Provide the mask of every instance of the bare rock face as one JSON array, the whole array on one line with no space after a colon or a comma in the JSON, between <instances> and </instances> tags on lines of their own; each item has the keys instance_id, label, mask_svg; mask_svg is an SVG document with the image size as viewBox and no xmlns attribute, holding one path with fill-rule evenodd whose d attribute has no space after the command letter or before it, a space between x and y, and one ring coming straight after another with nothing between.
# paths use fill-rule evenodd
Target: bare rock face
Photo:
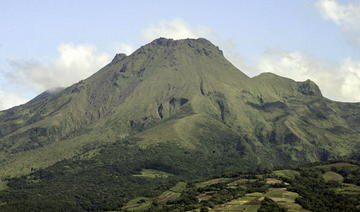
<instances>
[{"instance_id":1,"label":"bare rock face","mask_svg":"<svg viewBox=\"0 0 360 212\"><path fill-rule=\"evenodd\" d=\"M305 95L316 96L322 96L321 92L319 88L313 81L309 80L306 81L301 83L298 90L303 94Z\"/></svg>"},{"instance_id":2,"label":"bare rock face","mask_svg":"<svg viewBox=\"0 0 360 212\"><path fill-rule=\"evenodd\" d=\"M118 54L116 54L111 63L117 63L121 61L125 58L126 58L126 54L120 53Z\"/></svg>"}]
</instances>

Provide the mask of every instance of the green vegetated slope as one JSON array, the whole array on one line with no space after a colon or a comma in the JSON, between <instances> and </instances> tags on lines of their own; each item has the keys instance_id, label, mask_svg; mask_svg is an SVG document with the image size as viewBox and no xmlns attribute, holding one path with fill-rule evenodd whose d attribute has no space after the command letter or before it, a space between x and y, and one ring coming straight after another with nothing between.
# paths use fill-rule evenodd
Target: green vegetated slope
<instances>
[{"instance_id":1,"label":"green vegetated slope","mask_svg":"<svg viewBox=\"0 0 360 212\"><path fill-rule=\"evenodd\" d=\"M118 54L113 61L92 76L69 87L45 92L26 104L0 112L0 176L2 181L28 183L27 191L18 200L25 201L36 191L44 194L37 197L38 202L49 195L49 202L57 200L56 192L61 186L65 186L68 199L58 205L72 202L70 207L79 208L105 207L108 200L120 205L128 198L148 189L155 191L167 182L209 176L235 170L263 169L281 165L293 165L320 160L358 158L360 130L360 104L334 102L323 97L318 87L312 81L298 82L269 73L249 78L225 59L220 49L204 39L175 40L160 38L140 48L129 56ZM118 195L103 202L96 200L96 194L105 199L112 191ZM146 175L165 176L147 184ZM78 191L78 187L87 187L82 193ZM90 201L84 205L77 205L83 200ZM23 178L10 178L23 174ZM102 183L94 185L100 178ZM76 185L67 182L75 180ZM109 185L111 192L106 193Z\"/></svg>"}]
</instances>

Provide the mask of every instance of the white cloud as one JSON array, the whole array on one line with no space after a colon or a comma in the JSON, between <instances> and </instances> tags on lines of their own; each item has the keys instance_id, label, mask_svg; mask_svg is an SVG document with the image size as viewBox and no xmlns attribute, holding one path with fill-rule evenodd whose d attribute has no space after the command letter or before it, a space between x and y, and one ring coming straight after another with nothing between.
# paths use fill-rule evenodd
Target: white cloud
<instances>
[{"instance_id":1,"label":"white cloud","mask_svg":"<svg viewBox=\"0 0 360 212\"><path fill-rule=\"evenodd\" d=\"M344 80L341 86L341 92L345 99L349 100L350 101L360 101L360 62L353 61L352 59L346 59L342 65L340 69L341 73L344 73Z\"/></svg>"},{"instance_id":2,"label":"white cloud","mask_svg":"<svg viewBox=\"0 0 360 212\"><path fill-rule=\"evenodd\" d=\"M28 100L15 94L10 92L7 92L0 90L0 111L3 110L13 107L13 106L22 104L26 102Z\"/></svg>"},{"instance_id":3,"label":"white cloud","mask_svg":"<svg viewBox=\"0 0 360 212\"><path fill-rule=\"evenodd\" d=\"M58 47L59 57L52 61L47 63L43 63L34 61L10 61L10 65L14 70L7 75L10 80L16 83L21 84L25 83L25 85L38 91L42 91L56 87L65 87L77 82L90 76L101 68L111 60L111 56L105 53L97 54L95 46L89 45L62 44Z\"/></svg>"},{"instance_id":4,"label":"white cloud","mask_svg":"<svg viewBox=\"0 0 360 212\"><path fill-rule=\"evenodd\" d=\"M224 50L225 57L229 59L232 63L240 69L252 70L252 67L246 65L244 61L244 57L237 51L236 44L233 40L225 40L220 38L217 33L208 27L200 25L192 25L179 18L173 19L160 21L145 28L142 32L142 38L147 42L149 42L160 37L170 38L175 39L200 38L200 37L208 39L218 45Z\"/></svg>"},{"instance_id":5,"label":"white cloud","mask_svg":"<svg viewBox=\"0 0 360 212\"><path fill-rule=\"evenodd\" d=\"M260 61L257 68L261 71L276 73L282 76L284 76L298 81L302 81L315 76L313 75L319 73L312 71L321 69L317 63L305 55L299 52L274 51L268 51Z\"/></svg>"},{"instance_id":6,"label":"white cloud","mask_svg":"<svg viewBox=\"0 0 360 212\"><path fill-rule=\"evenodd\" d=\"M325 18L332 21L336 24L347 29L352 29L355 27L360 27L360 3L354 4L350 4L344 5L339 3L335 0L321 0L316 3L316 5L324 17Z\"/></svg>"},{"instance_id":7,"label":"white cloud","mask_svg":"<svg viewBox=\"0 0 360 212\"><path fill-rule=\"evenodd\" d=\"M171 20L163 20L155 24L149 26L142 31L142 38L148 42L160 37L164 37L176 39L193 38L204 37L219 45L224 51L225 56L238 67L243 71L251 75L259 74L261 72L271 72L300 81L311 79L317 83L325 96L335 100L346 101L360 101L360 63L349 58L340 63L336 63L317 58L298 52L274 51L269 51L261 58L256 66L247 65L246 61L239 53L234 41L220 39L216 33L207 27L190 25L181 19L173 19ZM50 62L44 63L33 61L10 61L14 71L8 74L8 79L14 82L18 85L26 85L29 89L34 89L38 92L56 87L66 87L78 81L86 78L98 70L111 60L111 56L106 53L98 53L93 45L87 45L63 44L58 47L59 57ZM13 94L3 93L0 97L7 95L9 100L5 103L0 101L0 109L22 103L26 100ZM117 51L129 55L136 49L133 46L126 43L115 43L114 46ZM335 1L319 1L318 5L325 4L323 7L330 11L339 6ZM338 15L338 17L328 15L335 21L336 19L338 23L349 22L350 18L341 18L349 15ZM345 9L340 5L343 11L354 10L352 9ZM351 8L356 7L352 5L345 8Z\"/></svg>"},{"instance_id":8,"label":"white cloud","mask_svg":"<svg viewBox=\"0 0 360 212\"><path fill-rule=\"evenodd\" d=\"M360 4L355 5L353 4L344 5L340 4L335 0L321 0L317 2L317 6L325 18L332 21L338 25L346 26L347 25L358 25L360 20Z\"/></svg>"},{"instance_id":9,"label":"white cloud","mask_svg":"<svg viewBox=\"0 0 360 212\"><path fill-rule=\"evenodd\" d=\"M350 43L353 47L360 48L360 2L354 3L342 4L336 0L320 0L315 4L325 19L332 21L342 29ZM332 89L328 89L331 94L339 97L337 99L345 101L360 101L360 62L349 58L342 61L342 62L333 67L333 72L334 74L327 77L333 81L321 80L323 85L319 82L320 87L330 86L333 83ZM329 70L323 70L322 73L329 73ZM314 71L318 71L318 69L314 69Z\"/></svg>"},{"instance_id":10,"label":"white cloud","mask_svg":"<svg viewBox=\"0 0 360 212\"><path fill-rule=\"evenodd\" d=\"M350 45L355 48L360 48L360 4L359 0L356 4L352 3L345 4L341 4L336 0L320 0L315 3L318 9L325 19L329 20L336 24L340 28L342 32L345 36L349 44Z\"/></svg>"},{"instance_id":11,"label":"white cloud","mask_svg":"<svg viewBox=\"0 0 360 212\"><path fill-rule=\"evenodd\" d=\"M115 43L115 48L117 53L126 53L124 54L129 55L133 53L136 49L135 47L129 44L125 43L117 43L116 45Z\"/></svg>"},{"instance_id":12,"label":"white cloud","mask_svg":"<svg viewBox=\"0 0 360 212\"><path fill-rule=\"evenodd\" d=\"M257 67L258 72L270 72L299 81L303 81L309 79L313 80L320 88L325 96L331 99L341 101L357 102L360 101L360 61L354 61L350 58L336 64L324 60L320 58L311 57L299 52L289 52L279 51L277 52L268 52L260 61Z\"/></svg>"},{"instance_id":13,"label":"white cloud","mask_svg":"<svg viewBox=\"0 0 360 212\"><path fill-rule=\"evenodd\" d=\"M193 26L187 23L184 20L180 19L174 19L170 20L163 20L146 28L142 31L142 36L144 40L148 42L158 38L161 37L176 39L196 38L203 37L207 37L207 35L211 34L211 30L209 28L202 26Z\"/></svg>"},{"instance_id":14,"label":"white cloud","mask_svg":"<svg viewBox=\"0 0 360 212\"><path fill-rule=\"evenodd\" d=\"M238 51L238 47L235 41L231 40L225 40L217 39L214 35L216 41L219 45L219 46L223 51L225 58L226 58L235 66L242 71L251 76L258 74L258 71L253 67L247 64L247 61L245 57Z\"/></svg>"},{"instance_id":15,"label":"white cloud","mask_svg":"<svg viewBox=\"0 0 360 212\"><path fill-rule=\"evenodd\" d=\"M353 47L354 46L358 48L360 48L360 35L356 36L357 35L351 35L349 41L350 39L350 43Z\"/></svg>"}]
</instances>

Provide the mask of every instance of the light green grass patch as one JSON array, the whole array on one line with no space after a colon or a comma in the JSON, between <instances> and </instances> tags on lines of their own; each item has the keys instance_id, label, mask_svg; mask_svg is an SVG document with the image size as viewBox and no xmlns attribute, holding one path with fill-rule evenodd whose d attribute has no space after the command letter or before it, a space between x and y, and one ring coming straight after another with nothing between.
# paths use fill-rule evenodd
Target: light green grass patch
<instances>
[{"instance_id":1,"label":"light green grass patch","mask_svg":"<svg viewBox=\"0 0 360 212\"><path fill-rule=\"evenodd\" d=\"M216 206L213 210L209 210L212 211L238 211L255 212L259 209L261 204L261 200L262 196L260 198L258 194L254 195L256 196L250 196L244 197L230 201L221 205Z\"/></svg>"},{"instance_id":2,"label":"light green grass patch","mask_svg":"<svg viewBox=\"0 0 360 212\"><path fill-rule=\"evenodd\" d=\"M263 193L257 192L252 192L254 193L249 193L245 194L245 196L252 197L262 197L265 195Z\"/></svg>"},{"instance_id":3,"label":"light green grass patch","mask_svg":"<svg viewBox=\"0 0 360 212\"><path fill-rule=\"evenodd\" d=\"M181 196L181 192L185 190L187 183L185 182L178 182L177 184L168 190L164 192L159 196L156 199L156 201L160 203L164 203L169 201L174 200Z\"/></svg>"},{"instance_id":4,"label":"light green grass patch","mask_svg":"<svg viewBox=\"0 0 360 212\"><path fill-rule=\"evenodd\" d=\"M172 176L172 174L165 172L157 170L149 169L143 169L140 174L136 174L132 176L139 177L156 178L166 178L170 176Z\"/></svg>"},{"instance_id":5,"label":"light green grass patch","mask_svg":"<svg viewBox=\"0 0 360 212\"><path fill-rule=\"evenodd\" d=\"M202 188L212 185L220 183L225 183L230 181L232 179L230 178L215 178L217 179L213 179L203 182L197 183L194 185L198 188Z\"/></svg>"},{"instance_id":6,"label":"light green grass patch","mask_svg":"<svg viewBox=\"0 0 360 212\"><path fill-rule=\"evenodd\" d=\"M244 211L247 212L257 212L261 205L250 205L246 206L246 207Z\"/></svg>"},{"instance_id":7,"label":"light green grass patch","mask_svg":"<svg viewBox=\"0 0 360 212\"><path fill-rule=\"evenodd\" d=\"M249 183L254 182L257 180L255 179L239 179L237 180L236 180L228 184L230 186L235 186Z\"/></svg>"},{"instance_id":8,"label":"light green grass patch","mask_svg":"<svg viewBox=\"0 0 360 212\"><path fill-rule=\"evenodd\" d=\"M315 166L315 168L319 168L324 170L327 171L332 170L330 169L334 167L339 169L344 168L359 168L359 166L349 163L343 162L339 162L337 163L329 164L325 165Z\"/></svg>"},{"instance_id":9,"label":"light green grass patch","mask_svg":"<svg viewBox=\"0 0 360 212\"><path fill-rule=\"evenodd\" d=\"M274 185L275 184L280 184L284 182L278 179L272 178L266 178L266 184Z\"/></svg>"},{"instance_id":10,"label":"light green grass patch","mask_svg":"<svg viewBox=\"0 0 360 212\"><path fill-rule=\"evenodd\" d=\"M89 151L88 151L85 153L81 155L80 154L80 159L85 160L91 159L92 158L100 154L100 149L94 149Z\"/></svg>"},{"instance_id":11,"label":"light green grass patch","mask_svg":"<svg viewBox=\"0 0 360 212\"><path fill-rule=\"evenodd\" d=\"M352 184L343 183L343 187L336 189L337 192L343 194L352 194L352 195L356 194L360 194L360 186L359 186Z\"/></svg>"},{"instance_id":12,"label":"light green grass patch","mask_svg":"<svg viewBox=\"0 0 360 212\"><path fill-rule=\"evenodd\" d=\"M296 171L292 170L275 170L277 171L273 171L273 173L275 176L284 178L289 179L294 179L295 177L300 175L300 173Z\"/></svg>"},{"instance_id":13,"label":"light green grass patch","mask_svg":"<svg viewBox=\"0 0 360 212\"><path fill-rule=\"evenodd\" d=\"M294 192L288 191L284 188L271 188L266 194L267 197L272 198L283 198L287 200L294 201L295 201L295 199L299 197L299 194Z\"/></svg>"},{"instance_id":14,"label":"light green grass patch","mask_svg":"<svg viewBox=\"0 0 360 212\"><path fill-rule=\"evenodd\" d=\"M341 177L341 175L337 173L332 171L329 171L327 172L322 175L323 179L327 182L330 181L343 182L344 179L342 175Z\"/></svg>"},{"instance_id":15,"label":"light green grass patch","mask_svg":"<svg viewBox=\"0 0 360 212\"><path fill-rule=\"evenodd\" d=\"M214 196L215 192L207 192L199 194L196 198L198 199L198 201L208 200L212 198Z\"/></svg>"},{"instance_id":16,"label":"light green grass patch","mask_svg":"<svg viewBox=\"0 0 360 212\"><path fill-rule=\"evenodd\" d=\"M259 196L250 196L246 195L246 196L240 198L239 200L242 201L248 201L257 199Z\"/></svg>"},{"instance_id":17,"label":"light green grass patch","mask_svg":"<svg viewBox=\"0 0 360 212\"><path fill-rule=\"evenodd\" d=\"M7 182L3 181L0 180L0 191L3 190L5 190L7 187Z\"/></svg>"},{"instance_id":18,"label":"light green grass patch","mask_svg":"<svg viewBox=\"0 0 360 212\"><path fill-rule=\"evenodd\" d=\"M266 196L270 198L272 197L276 197L283 198L283 194L286 192L287 192L285 188L271 188L266 194Z\"/></svg>"},{"instance_id":19,"label":"light green grass patch","mask_svg":"<svg viewBox=\"0 0 360 212\"><path fill-rule=\"evenodd\" d=\"M128 211L143 211L149 208L150 208L151 204L152 204L152 200L149 198L143 197L139 197L134 199L133 199L128 202L122 209Z\"/></svg>"},{"instance_id":20,"label":"light green grass patch","mask_svg":"<svg viewBox=\"0 0 360 212\"><path fill-rule=\"evenodd\" d=\"M270 198L281 206L287 209L288 211L289 212L307 212L307 210L303 209L299 204L295 203L295 199L299 197L299 194L294 192L287 191L287 189L285 188L270 188L268 192L266 194L267 197Z\"/></svg>"},{"instance_id":21,"label":"light green grass patch","mask_svg":"<svg viewBox=\"0 0 360 212\"><path fill-rule=\"evenodd\" d=\"M169 190L164 192L161 195L156 198L156 201L160 203L164 203L169 201L174 200L181 196L181 193L175 192Z\"/></svg>"},{"instance_id":22,"label":"light green grass patch","mask_svg":"<svg viewBox=\"0 0 360 212\"><path fill-rule=\"evenodd\" d=\"M173 187L169 190L171 191L176 192L183 192L181 191L185 190L187 183L185 182L180 182L178 183Z\"/></svg>"}]
</instances>

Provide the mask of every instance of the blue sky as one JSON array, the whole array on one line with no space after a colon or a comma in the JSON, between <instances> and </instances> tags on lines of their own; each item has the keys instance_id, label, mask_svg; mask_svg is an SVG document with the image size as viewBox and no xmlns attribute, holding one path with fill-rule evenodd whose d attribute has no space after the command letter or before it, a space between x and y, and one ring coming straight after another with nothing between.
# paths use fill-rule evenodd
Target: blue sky
<instances>
[{"instance_id":1,"label":"blue sky","mask_svg":"<svg viewBox=\"0 0 360 212\"><path fill-rule=\"evenodd\" d=\"M277 0L191 1L127 1L63 0L59 1L37 0L14 0L10 1L0 1L0 110L23 102L43 91L52 87L67 86L91 74L109 61L116 52L125 51L129 53L133 50L159 36L178 38L195 37L206 37L223 49L227 57L246 74L253 76L261 72L269 71L298 80L312 79L319 85L326 96L332 99L344 101L360 101L360 16L360 2L353 0L293 0Z\"/></svg>"}]
</instances>

